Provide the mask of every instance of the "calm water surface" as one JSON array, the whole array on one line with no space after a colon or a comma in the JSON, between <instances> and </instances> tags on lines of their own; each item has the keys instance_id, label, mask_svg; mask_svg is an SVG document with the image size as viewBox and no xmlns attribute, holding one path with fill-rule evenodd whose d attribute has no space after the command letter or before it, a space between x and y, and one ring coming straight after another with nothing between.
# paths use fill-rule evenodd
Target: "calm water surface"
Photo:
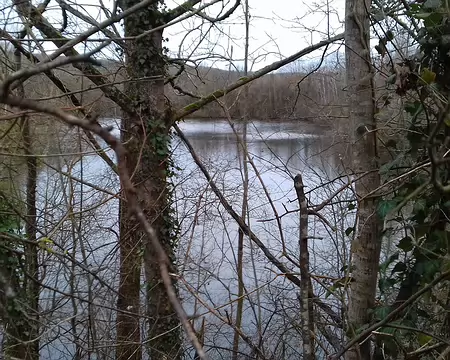
<instances>
[{"instance_id":1,"label":"calm water surface","mask_svg":"<svg viewBox=\"0 0 450 360\"><path fill-rule=\"evenodd\" d=\"M48 339L54 339L44 350L43 358L55 359L65 358L74 352L71 335L58 336L56 325L68 328L74 324L66 318L73 315L80 324L80 332L90 339L85 330L88 312L95 313L97 335L107 346L114 337L114 284L118 281L112 274L117 267L117 217L118 201L111 195L78 183L70 183L51 169L41 175L40 188L42 213L52 212L52 220L47 217L42 220L43 228L53 229L58 220L64 219L53 235L57 246L78 260L77 276L73 277L74 267L48 258L46 285L61 292L55 295L53 290L43 290L42 303L43 309L52 309L51 319L56 327L48 329ZM198 317L193 326L199 329L203 316L205 320L205 344L211 358L230 358L230 353L211 349L215 346L231 348L233 330L223 323L223 319L235 317L237 290L237 276L236 269L238 228L220 204L182 142L175 136L173 142L174 160L177 167L175 204L182 231L178 252L181 296L187 312ZM251 228L277 258L281 259L289 269L298 273L298 268L281 255L286 252L292 259L298 259L298 213L292 211L298 208L292 179L298 172L302 174L311 204L318 204L328 197L340 183L333 183L320 189L315 188L339 176L341 166L337 150L332 146L338 141L327 130L307 124L252 121L248 126L247 136L249 159L249 199L247 215ZM299 334L294 323L298 324L298 302L296 291L249 240L245 238L244 253L244 282L247 295L245 299L243 329L256 343L262 338L269 349L278 349L282 339L285 359L298 357ZM237 212L241 214L243 185L241 141L234 132L242 134L242 126L237 122L231 127L227 121L189 120L179 124L220 189ZM339 246L336 234L330 234L319 220L312 218L310 222L310 233L316 240L311 241L311 266L314 272L330 275L340 265L336 250ZM73 176L114 193L118 188L118 183L102 160L93 156L87 156L72 166L62 162L58 165L65 171L71 170ZM67 217L68 197L54 190L63 188L77 196L74 209L91 209L82 216ZM333 226L339 224L345 229L347 218L336 217L334 208L322 213ZM89 306L85 301L78 301L76 308L66 295L75 289L81 299L91 297ZM274 209L282 218L280 227L274 219ZM87 270L95 271L98 277L92 277ZM53 200L48 200L48 193L54 192ZM241 351L249 353L244 343Z\"/></svg>"},{"instance_id":2,"label":"calm water surface","mask_svg":"<svg viewBox=\"0 0 450 360\"><path fill-rule=\"evenodd\" d=\"M251 122L248 127L247 139L249 156L254 166L249 163L249 223L252 229L277 258L281 259L292 272L298 272L298 268L282 256L283 249L294 259L298 259L298 213L285 213L298 208L292 177L301 172L307 190L313 190L340 175L340 160L335 146L336 139L324 129L297 123L283 123ZM206 314L209 345L230 347L232 332L217 315L232 318L236 309L237 285L236 261L237 255L238 229L235 223L220 205L184 146L175 144L175 158L181 168L180 179L185 179L177 189L178 206L184 220L183 226L184 234L179 254L181 272L188 283L192 285L191 292L183 293L187 310L197 314ZM259 332L263 332L264 343L271 348L279 347L280 333L285 333L283 342L288 344L284 358L299 358L298 348L299 334L293 325L298 326L298 302L295 289L279 273L249 240L245 238L244 261L244 282L247 293L243 322L243 329L257 342ZM227 121L206 122L202 121L190 121L182 124L182 128L198 155L207 166L216 183L237 212L241 213L243 182L240 142ZM318 239L310 241L311 253L311 267L314 272L331 276L342 266L336 253L336 247L342 247L336 234L330 234L320 221L310 218L310 235ZM333 184L308 193L311 204L319 204L328 197L338 184ZM348 217L338 218L333 213L336 209L322 212L328 221L334 225L347 226ZM274 218L273 207L279 215L283 215L280 228ZM192 293L193 289L208 305L204 307ZM212 357L220 358L223 352L211 350ZM234 124L236 131L241 134L241 126ZM211 315L211 308L218 309L216 315ZM226 336L217 337L217 332Z\"/></svg>"}]
</instances>

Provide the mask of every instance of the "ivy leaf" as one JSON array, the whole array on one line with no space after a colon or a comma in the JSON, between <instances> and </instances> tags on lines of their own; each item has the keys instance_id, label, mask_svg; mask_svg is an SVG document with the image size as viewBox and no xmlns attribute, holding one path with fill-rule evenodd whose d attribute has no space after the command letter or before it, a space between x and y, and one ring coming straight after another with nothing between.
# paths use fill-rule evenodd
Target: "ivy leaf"
<instances>
[{"instance_id":1,"label":"ivy leaf","mask_svg":"<svg viewBox=\"0 0 450 360\"><path fill-rule=\"evenodd\" d=\"M380 270L383 272L385 272L388 267L395 261L398 260L399 254L397 251L396 253L392 254L386 261L381 264L380 265Z\"/></svg>"},{"instance_id":2,"label":"ivy leaf","mask_svg":"<svg viewBox=\"0 0 450 360\"><path fill-rule=\"evenodd\" d=\"M377 211L381 219L383 219L396 207L397 203L397 201L395 200L384 200L379 203Z\"/></svg>"},{"instance_id":3,"label":"ivy leaf","mask_svg":"<svg viewBox=\"0 0 450 360\"><path fill-rule=\"evenodd\" d=\"M421 81L426 84L428 85L434 82L436 77L436 73L432 71L427 68L424 68L421 73Z\"/></svg>"},{"instance_id":4,"label":"ivy leaf","mask_svg":"<svg viewBox=\"0 0 450 360\"><path fill-rule=\"evenodd\" d=\"M423 346L430 342L432 339L432 337L428 335L421 333L419 333L418 336L418 341L421 347L422 346Z\"/></svg>"},{"instance_id":5,"label":"ivy leaf","mask_svg":"<svg viewBox=\"0 0 450 360\"><path fill-rule=\"evenodd\" d=\"M379 289L381 293L385 293L389 291L392 291L392 289L397 282L397 280L392 278L381 278L378 283Z\"/></svg>"},{"instance_id":6,"label":"ivy leaf","mask_svg":"<svg viewBox=\"0 0 450 360\"><path fill-rule=\"evenodd\" d=\"M391 273L392 274L399 272L404 272L407 268L406 264L403 262L398 262L394 267Z\"/></svg>"},{"instance_id":7,"label":"ivy leaf","mask_svg":"<svg viewBox=\"0 0 450 360\"><path fill-rule=\"evenodd\" d=\"M432 12L434 13L430 13L430 15L424 18L424 25L428 28L433 28L441 24L442 23L443 15L437 12Z\"/></svg>"},{"instance_id":8,"label":"ivy leaf","mask_svg":"<svg viewBox=\"0 0 450 360\"><path fill-rule=\"evenodd\" d=\"M440 0L427 0L423 5L424 8L433 9L437 9L442 6L442 1Z\"/></svg>"},{"instance_id":9,"label":"ivy leaf","mask_svg":"<svg viewBox=\"0 0 450 360\"><path fill-rule=\"evenodd\" d=\"M384 164L380 167L379 172L380 175L384 175L388 173L391 169L399 165L403 162L404 159L402 155L400 153L400 155L396 157L391 161ZM386 146L388 146L388 143L386 143Z\"/></svg>"},{"instance_id":10,"label":"ivy leaf","mask_svg":"<svg viewBox=\"0 0 450 360\"><path fill-rule=\"evenodd\" d=\"M405 236L407 237L402 238L397 245L398 248L406 252L408 252L412 250L414 246L413 243L413 239L409 236Z\"/></svg>"},{"instance_id":11,"label":"ivy leaf","mask_svg":"<svg viewBox=\"0 0 450 360\"><path fill-rule=\"evenodd\" d=\"M418 262L416 269L417 273L422 276L421 280L426 282L427 281L431 280L434 276L440 269L441 261L437 259L433 259L435 260L431 260Z\"/></svg>"},{"instance_id":12,"label":"ivy leaf","mask_svg":"<svg viewBox=\"0 0 450 360\"><path fill-rule=\"evenodd\" d=\"M424 199L419 199L415 201L413 208L413 212L416 213L425 211L427 207L426 204L426 200Z\"/></svg>"},{"instance_id":13,"label":"ivy leaf","mask_svg":"<svg viewBox=\"0 0 450 360\"><path fill-rule=\"evenodd\" d=\"M417 309L416 311L418 316L421 317L428 319L430 318L430 314L427 312L421 309Z\"/></svg>"},{"instance_id":14,"label":"ivy leaf","mask_svg":"<svg viewBox=\"0 0 450 360\"><path fill-rule=\"evenodd\" d=\"M450 127L450 116L446 116L444 122L446 126Z\"/></svg>"},{"instance_id":15,"label":"ivy leaf","mask_svg":"<svg viewBox=\"0 0 450 360\"><path fill-rule=\"evenodd\" d=\"M422 105L420 101L416 101L414 102L408 102L406 103L404 108L406 112L413 116L420 110Z\"/></svg>"},{"instance_id":16,"label":"ivy leaf","mask_svg":"<svg viewBox=\"0 0 450 360\"><path fill-rule=\"evenodd\" d=\"M425 19L432 15L434 13L428 12L422 12L420 13L416 13L414 16L418 19Z\"/></svg>"},{"instance_id":17,"label":"ivy leaf","mask_svg":"<svg viewBox=\"0 0 450 360\"><path fill-rule=\"evenodd\" d=\"M391 310L389 306L378 306L380 307L376 307L373 311L373 315L377 320L381 320L385 319L388 314L389 314Z\"/></svg>"}]
</instances>

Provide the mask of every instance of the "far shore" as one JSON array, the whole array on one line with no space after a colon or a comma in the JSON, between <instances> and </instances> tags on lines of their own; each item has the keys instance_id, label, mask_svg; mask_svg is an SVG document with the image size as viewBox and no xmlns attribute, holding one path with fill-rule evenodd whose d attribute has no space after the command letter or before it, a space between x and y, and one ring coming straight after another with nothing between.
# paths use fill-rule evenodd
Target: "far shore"
<instances>
[{"instance_id":1,"label":"far shore","mask_svg":"<svg viewBox=\"0 0 450 360\"><path fill-rule=\"evenodd\" d=\"M254 121L272 123L280 122L281 123L300 123L307 124L319 127L324 127L328 128L331 127L331 123L330 118L304 117L298 117L296 118L274 118L258 119L252 118L247 121L251 122ZM194 120L201 121L227 121L227 118L223 117L194 116L189 116L184 118L184 121ZM230 119L233 121L239 121L239 122L243 121L243 117L235 117Z\"/></svg>"}]
</instances>

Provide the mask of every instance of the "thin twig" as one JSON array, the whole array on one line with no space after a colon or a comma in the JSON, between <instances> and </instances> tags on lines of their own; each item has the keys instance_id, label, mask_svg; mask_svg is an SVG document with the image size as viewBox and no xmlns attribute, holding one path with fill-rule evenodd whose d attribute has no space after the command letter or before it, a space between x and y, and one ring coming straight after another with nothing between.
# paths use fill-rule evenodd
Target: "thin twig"
<instances>
[{"instance_id":1,"label":"thin twig","mask_svg":"<svg viewBox=\"0 0 450 360\"><path fill-rule=\"evenodd\" d=\"M190 324L188 317L183 308L176 294L169 271L171 263L158 238L155 230L148 221L137 199L137 192L128 173L125 161L126 150L120 141L106 129L98 124L91 123L63 111L59 109L50 107L42 103L38 103L30 100L10 96L1 98L0 102L23 109L27 109L42 112L56 117L70 125L80 127L95 134L103 139L114 151L117 157L119 176L130 210L138 220L156 252L163 282L170 301L181 322L188 337L197 351L200 359L206 360L207 357Z\"/></svg>"},{"instance_id":2,"label":"thin twig","mask_svg":"<svg viewBox=\"0 0 450 360\"><path fill-rule=\"evenodd\" d=\"M204 165L197 155L190 142L186 137L181 129L175 123L174 128L178 136L186 146L194 161L205 177L209 185L218 198L220 202L225 209L236 222L245 234L256 244L266 257L275 267L281 271L284 276L294 284L299 287L301 286L301 280L280 261L249 227L236 212L219 189ZM338 326L342 326L342 321L339 315L336 314L329 305L325 303L315 296L314 301L323 311L329 315Z\"/></svg>"},{"instance_id":3,"label":"thin twig","mask_svg":"<svg viewBox=\"0 0 450 360\"><path fill-rule=\"evenodd\" d=\"M274 71L318 49L322 47L343 39L344 35L343 32L329 39L321 41L320 42L305 48L298 52L282 60L273 63L248 76L242 78L226 87L225 89L217 90L198 101L190 104L186 106L176 113L173 119L174 122L183 118L197 111L205 105L210 103L230 92L265 75L270 72Z\"/></svg>"},{"instance_id":4,"label":"thin twig","mask_svg":"<svg viewBox=\"0 0 450 360\"><path fill-rule=\"evenodd\" d=\"M336 360L340 358L344 353L356 344L363 339L369 336L372 332L388 323L399 313L412 304L419 298L433 287L443 280L450 276L450 270L443 273L419 291L413 295L402 304L394 310L387 315L384 319L370 326L355 337L346 344L341 351L331 357L331 360Z\"/></svg>"}]
</instances>

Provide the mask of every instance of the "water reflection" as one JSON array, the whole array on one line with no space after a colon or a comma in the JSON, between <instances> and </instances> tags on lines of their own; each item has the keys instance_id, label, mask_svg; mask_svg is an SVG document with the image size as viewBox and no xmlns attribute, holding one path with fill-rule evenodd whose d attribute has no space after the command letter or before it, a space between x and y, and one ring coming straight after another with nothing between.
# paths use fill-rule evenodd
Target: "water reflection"
<instances>
[{"instance_id":1,"label":"water reflection","mask_svg":"<svg viewBox=\"0 0 450 360\"><path fill-rule=\"evenodd\" d=\"M93 311L99 335L107 345L114 343L114 324L115 292L117 261L116 245L118 200L109 194L119 190L117 178L99 157L90 157L60 167L65 171L71 169L72 176L88 181L98 188L108 189L108 195L78 182L72 182L54 172L43 173L41 181L42 191L65 191L76 199L75 208L71 209L64 198L54 197L53 202L42 204L42 210L57 217L47 226L57 240L53 226L59 219L67 228L60 227L58 231L60 250L74 256L87 268L97 271L97 279L77 265L77 275L73 280L74 268L55 261L49 264L53 270L45 282L51 288L42 292L42 309L53 309L50 313L55 323L71 316L76 316L82 336L87 336L88 312ZM230 358L233 329L224 323L224 319L234 319L236 313L237 277L236 267L238 230L237 226L220 204L185 147L178 138L173 137L174 162L179 169L175 181L175 206L181 225L182 234L178 250L181 295L187 312L205 319L205 345L212 359ZM298 207L293 186L293 177L300 172L303 176L307 189L313 189L339 175L339 163L331 136L324 136L324 129L297 123L274 123L253 121L248 125L249 179L248 224L270 251L292 271L298 272L298 268L284 257L283 253L298 260L298 212L287 213L280 221L280 227L274 219L274 209L281 215ZM284 348L282 359L299 358L298 301L295 288L268 261L259 250L246 238L244 248L244 284L248 294L245 298L243 331L257 343L262 338L267 349L276 350L282 341ZM240 141L227 121L189 121L179 124L225 197L237 212L241 213L243 187ZM335 251L323 223L311 218L311 234L326 239L320 242L311 242L311 248L317 251L312 255L312 268L333 276ZM45 349L43 358L55 359L74 352L73 341L70 335L59 337L60 326L51 334L54 338ZM333 186L309 193L308 197L312 204L318 204L330 195ZM70 281L77 283L80 300L75 310L66 295ZM72 225L65 217L79 224L75 235L83 239L76 243L70 230ZM94 311L86 301L87 283L93 297ZM331 210L323 213L333 222L337 222ZM84 245L91 253L87 259L81 254ZM244 342L239 349L244 353L252 353ZM242 124L234 123L234 130L242 134ZM114 348L110 346L104 356L114 356ZM202 320L196 320L193 325L198 330ZM67 323L67 332L71 325Z\"/></svg>"},{"instance_id":2,"label":"water reflection","mask_svg":"<svg viewBox=\"0 0 450 360\"><path fill-rule=\"evenodd\" d=\"M251 228L276 257L281 260L294 272L298 272L298 268L281 255L286 252L292 259L298 259L298 213L287 214L280 221L280 227L274 219L273 207L280 215L298 207L293 186L293 177L298 173L302 173L307 189L312 189L337 177L339 173L339 160L332 143L332 136L323 136L323 129L308 128L309 132L302 134L300 124L251 122L247 137L249 157L252 163L249 167L249 197L248 214ZM211 349L212 358L231 356L213 348L231 348L227 334L232 338L232 328L223 326L223 320L211 314L211 307L220 307L222 315L234 317L236 309L237 283L236 265L237 261L238 228L236 224L218 203L184 146L176 142L175 151L176 164L181 168L179 176L183 180L177 190L180 214L186 234L180 245L179 257L181 274L194 290L183 292L186 309L193 314L206 314L210 339L205 345ZM250 241L246 239L243 271L246 291L252 294L246 297L243 326L249 336L258 337L258 328L272 326L273 334L268 332L263 335L268 348L275 349L276 345L270 342L281 339L275 330L280 324L289 320L291 327L298 319L298 312L289 316L290 309L299 307L295 289L287 282ZM202 126L201 122L185 123L181 126L198 155L207 166L216 183L237 212L241 212L243 183L240 141L229 124L224 121ZM327 239L319 243L311 243L311 248L318 251L318 256L311 256L312 268L331 273L335 268L335 262L330 259L334 253ZM328 233L321 222L310 218L312 236L329 239ZM331 194L323 190L309 193L309 199L312 204L318 204ZM299 335L294 325L284 341L298 344ZM294 345L290 354L284 353L285 359L298 357L298 346ZM200 305L197 295L206 300L209 306ZM224 337L216 338L218 327ZM240 134L241 130L235 123L235 128Z\"/></svg>"}]
</instances>

